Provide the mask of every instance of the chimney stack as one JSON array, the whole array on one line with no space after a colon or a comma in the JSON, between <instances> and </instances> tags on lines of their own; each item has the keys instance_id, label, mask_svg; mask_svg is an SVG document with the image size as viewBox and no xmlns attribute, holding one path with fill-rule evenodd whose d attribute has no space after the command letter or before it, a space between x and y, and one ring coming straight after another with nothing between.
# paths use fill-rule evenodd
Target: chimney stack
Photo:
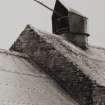
<instances>
[{"instance_id":1,"label":"chimney stack","mask_svg":"<svg viewBox=\"0 0 105 105\"><path fill-rule=\"evenodd\" d=\"M89 34L87 34L87 18L76 11L70 8L67 5L63 0L56 0L56 2L54 10L57 13L59 14L56 14L55 13L54 11L53 14L52 17L52 21L53 33L59 35L63 36L66 40L71 42L77 46L83 49L87 49L88 43L88 38Z\"/></svg>"}]
</instances>

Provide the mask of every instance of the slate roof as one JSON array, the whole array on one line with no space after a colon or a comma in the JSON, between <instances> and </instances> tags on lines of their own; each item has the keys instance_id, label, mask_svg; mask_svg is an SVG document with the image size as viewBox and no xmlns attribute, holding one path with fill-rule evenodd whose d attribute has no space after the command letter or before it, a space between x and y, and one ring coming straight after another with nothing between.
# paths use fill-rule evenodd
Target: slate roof
<instances>
[{"instance_id":1,"label":"slate roof","mask_svg":"<svg viewBox=\"0 0 105 105\"><path fill-rule=\"evenodd\" d=\"M0 105L77 105L77 104L70 96L65 93L63 89L62 89L47 75L43 72L38 65L34 63L34 67L31 60L31 64L30 62L30 58L25 54L17 52L12 51L0 50Z\"/></svg>"},{"instance_id":2,"label":"slate roof","mask_svg":"<svg viewBox=\"0 0 105 105\"><path fill-rule=\"evenodd\" d=\"M100 100L102 100L102 103L105 103L105 49L91 46L90 47L89 45L87 50L83 50L78 47L67 41L62 37L58 36L57 35L44 32L41 31L37 29L32 26L28 25L21 34L18 39L12 46L10 49L12 51L16 51L20 52L25 53L35 62L42 68L43 68L44 72L48 74L50 76L63 88L67 91L69 95L81 105L93 105L93 100L95 100L95 103L99 103Z\"/></svg>"},{"instance_id":3,"label":"slate roof","mask_svg":"<svg viewBox=\"0 0 105 105\"><path fill-rule=\"evenodd\" d=\"M14 43L11 47L9 51L4 50L0 50L0 105L104 105L105 103L105 49L103 48L91 46L89 45L87 49L85 50L82 49L69 42L63 37L53 34L39 30L30 25L27 25L26 27L19 37ZM73 12L82 16L84 16L74 10L70 8L69 7L67 3L63 0L57 0L59 1L71 12Z\"/></svg>"},{"instance_id":4,"label":"slate roof","mask_svg":"<svg viewBox=\"0 0 105 105\"><path fill-rule=\"evenodd\" d=\"M81 68L84 68L82 69L85 74L89 76L89 78L90 78L97 81L97 83L99 83L101 85L105 86L105 78L104 80L105 76L104 77L105 70L103 69L105 66L105 49L100 47L91 46L89 45L87 50L84 50L67 41L61 37L54 34L53 34L39 30L30 25L30 29L33 29L38 35L42 37L48 41L48 43L50 43L66 57L71 60Z\"/></svg>"}]
</instances>

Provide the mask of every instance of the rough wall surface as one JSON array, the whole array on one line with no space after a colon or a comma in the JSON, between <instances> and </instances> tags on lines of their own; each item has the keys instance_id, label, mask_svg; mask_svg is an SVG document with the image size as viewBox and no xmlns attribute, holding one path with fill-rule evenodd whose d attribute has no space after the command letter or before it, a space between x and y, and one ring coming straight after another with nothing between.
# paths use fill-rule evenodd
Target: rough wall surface
<instances>
[{"instance_id":1,"label":"rough wall surface","mask_svg":"<svg viewBox=\"0 0 105 105\"><path fill-rule=\"evenodd\" d=\"M104 85L103 88L105 88L104 86L105 86L104 76L103 74L105 66L105 62L104 61L96 60L95 59L84 54L83 52L76 49L71 46L65 41L61 38L56 36L57 35L52 35L35 30L31 27L28 25L17 40L10 49L11 50L17 51L25 53L30 56L31 59L43 68L43 70L47 73L61 85L71 96L73 98L81 105L94 105L100 105L97 97L96 97L100 88L97 89L95 88L99 85ZM104 100L104 95L100 93L98 96L101 97L102 97L102 102L105 104L103 100ZM104 67L101 70L102 73L99 73L100 66ZM97 104L96 104L96 100L95 102L93 101L97 99Z\"/></svg>"},{"instance_id":2,"label":"rough wall surface","mask_svg":"<svg viewBox=\"0 0 105 105\"><path fill-rule=\"evenodd\" d=\"M105 105L105 87L101 86L96 86L94 87L93 96L93 100L94 104L92 105Z\"/></svg>"}]
</instances>

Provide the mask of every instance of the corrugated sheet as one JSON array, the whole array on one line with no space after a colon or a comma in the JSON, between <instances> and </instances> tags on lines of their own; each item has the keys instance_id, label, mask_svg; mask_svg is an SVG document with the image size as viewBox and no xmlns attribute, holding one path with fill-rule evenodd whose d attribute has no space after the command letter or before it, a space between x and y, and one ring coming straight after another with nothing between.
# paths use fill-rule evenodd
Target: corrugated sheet
<instances>
[{"instance_id":1,"label":"corrugated sheet","mask_svg":"<svg viewBox=\"0 0 105 105\"><path fill-rule=\"evenodd\" d=\"M57 84L41 71L39 67L37 65L34 67L28 62L28 58L26 55L17 53L12 53L7 51L1 50L0 53L0 105L77 105L76 102L73 101Z\"/></svg>"}]
</instances>

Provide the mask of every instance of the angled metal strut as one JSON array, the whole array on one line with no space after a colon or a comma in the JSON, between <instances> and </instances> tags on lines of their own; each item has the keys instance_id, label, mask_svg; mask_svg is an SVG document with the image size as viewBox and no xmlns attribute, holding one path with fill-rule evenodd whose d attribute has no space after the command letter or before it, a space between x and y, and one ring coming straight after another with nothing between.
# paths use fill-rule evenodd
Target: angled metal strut
<instances>
[{"instance_id":1,"label":"angled metal strut","mask_svg":"<svg viewBox=\"0 0 105 105\"><path fill-rule=\"evenodd\" d=\"M40 1L36 0L34 0L34 1L43 6L54 13L59 16L61 16L58 12L52 9Z\"/></svg>"}]
</instances>

